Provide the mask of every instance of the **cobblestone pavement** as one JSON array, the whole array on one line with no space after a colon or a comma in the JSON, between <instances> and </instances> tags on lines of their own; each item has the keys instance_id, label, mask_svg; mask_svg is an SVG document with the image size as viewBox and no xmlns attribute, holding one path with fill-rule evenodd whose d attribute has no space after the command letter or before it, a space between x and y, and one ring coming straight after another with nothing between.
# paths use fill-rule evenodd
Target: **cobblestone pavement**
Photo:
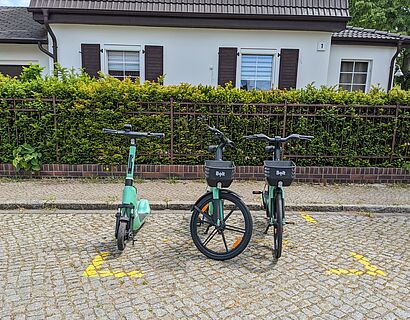
<instances>
[{"instance_id":1,"label":"cobblestone pavement","mask_svg":"<svg viewBox=\"0 0 410 320\"><path fill-rule=\"evenodd\" d=\"M254 212L254 234L248 249L231 261L220 262L207 259L196 250L190 238L188 213L172 215L171 211L151 215L140 232L135 247L129 244L123 254L118 254L113 239L114 218L111 213L76 213L44 212L5 212L0 214L0 319L63 319L119 319L158 318L171 319L178 318L275 319L410 319L410 218L405 216L373 217L356 214L339 214L291 213L288 218L297 224L286 226L283 257L276 263L272 256L272 236L263 235L264 223L263 213Z\"/></svg>"},{"instance_id":2,"label":"cobblestone pavement","mask_svg":"<svg viewBox=\"0 0 410 320\"><path fill-rule=\"evenodd\" d=\"M123 186L122 180L111 182L104 180L95 181L91 180L45 180L18 181L0 181L0 203L26 203L36 201L45 202L104 203L117 203L121 194ZM286 188L286 200L288 205L312 204L357 205L363 204L378 205L410 205L410 185L404 185L333 185L294 184ZM202 195L207 187L205 181L196 181L156 180L154 181L137 181L138 192L140 197L147 198L152 202L161 203L194 203L198 197ZM235 181L230 188L241 195L246 203L260 203L260 196L251 194L253 190L261 190L264 186L264 181Z\"/></svg>"}]
</instances>

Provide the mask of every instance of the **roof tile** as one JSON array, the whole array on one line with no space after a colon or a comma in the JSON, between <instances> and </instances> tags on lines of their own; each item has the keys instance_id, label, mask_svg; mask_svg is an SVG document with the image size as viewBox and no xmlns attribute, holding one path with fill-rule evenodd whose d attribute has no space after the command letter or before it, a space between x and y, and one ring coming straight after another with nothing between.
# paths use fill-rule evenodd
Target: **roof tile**
<instances>
[{"instance_id":1,"label":"roof tile","mask_svg":"<svg viewBox=\"0 0 410 320\"><path fill-rule=\"evenodd\" d=\"M398 34L375 30L376 29L368 29L356 27L348 26L346 29L339 32L333 33L332 39L339 40L345 39L362 40L399 40L401 39L406 41L406 42L410 41L410 36L406 36Z\"/></svg>"},{"instance_id":2,"label":"roof tile","mask_svg":"<svg viewBox=\"0 0 410 320\"><path fill-rule=\"evenodd\" d=\"M32 13L28 12L27 8L21 7L0 7L0 40L4 41L11 40L9 41L24 40L30 41L35 43L39 40L47 40L46 31L43 25L40 24L33 20Z\"/></svg>"},{"instance_id":3,"label":"roof tile","mask_svg":"<svg viewBox=\"0 0 410 320\"><path fill-rule=\"evenodd\" d=\"M137 12L155 12L205 14L210 13L216 14L221 13L227 13L235 15L279 15L306 16L349 17L347 0L181 0L79 0L75 1L65 0L31 0L30 8L34 9L47 8L90 10L126 11Z\"/></svg>"}]
</instances>

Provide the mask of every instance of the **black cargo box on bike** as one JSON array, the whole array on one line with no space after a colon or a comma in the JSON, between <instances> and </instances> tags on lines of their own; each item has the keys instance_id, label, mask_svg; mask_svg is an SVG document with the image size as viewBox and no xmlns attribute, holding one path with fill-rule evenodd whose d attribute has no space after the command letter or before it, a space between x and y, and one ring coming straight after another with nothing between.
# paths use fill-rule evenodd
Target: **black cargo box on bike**
<instances>
[{"instance_id":1,"label":"black cargo box on bike","mask_svg":"<svg viewBox=\"0 0 410 320\"><path fill-rule=\"evenodd\" d=\"M217 187L217 184L220 182L223 188L226 188L230 186L233 180L235 172L235 166L232 161L212 160L205 160L205 176L207 183L211 187Z\"/></svg>"},{"instance_id":2,"label":"black cargo box on bike","mask_svg":"<svg viewBox=\"0 0 410 320\"><path fill-rule=\"evenodd\" d=\"M264 171L265 177L269 185L278 186L278 182L282 180L283 186L290 186L295 177L296 169L296 164L292 161L281 161L266 160L264 163Z\"/></svg>"}]
</instances>

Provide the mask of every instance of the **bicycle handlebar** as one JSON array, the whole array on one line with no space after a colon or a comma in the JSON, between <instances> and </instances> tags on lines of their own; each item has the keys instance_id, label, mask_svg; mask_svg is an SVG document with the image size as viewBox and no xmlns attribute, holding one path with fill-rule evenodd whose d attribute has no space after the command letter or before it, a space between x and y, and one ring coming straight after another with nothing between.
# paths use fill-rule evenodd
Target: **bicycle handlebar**
<instances>
[{"instance_id":1,"label":"bicycle handlebar","mask_svg":"<svg viewBox=\"0 0 410 320\"><path fill-rule=\"evenodd\" d=\"M103 128L103 132L107 134L120 135L129 136L132 138L164 138L166 134L162 133L142 132L138 132L121 130L115 130Z\"/></svg>"},{"instance_id":2,"label":"bicycle handlebar","mask_svg":"<svg viewBox=\"0 0 410 320\"><path fill-rule=\"evenodd\" d=\"M313 136L309 136L296 134L292 134L285 138L279 137L280 136L271 138L267 136L264 134L253 134L255 135L243 136L244 139L251 140L260 140L270 142L287 142L288 140L295 139L306 140L310 140L314 138Z\"/></svg>"},{"instance_id":3,"label":"bicycle handlebar","mask_svg":"<svg viewBox=\"0 0 410 320\"><path fill-rule=\"evenodd\" d=\"M214 127L206 126L208 130L209 130L215 133L215 135L220 141L223 146L227 145L230 146L234 148L236 147L235 143L231 140L225 137L225 135L219 130Z\"/></svg>"}]
</instances>

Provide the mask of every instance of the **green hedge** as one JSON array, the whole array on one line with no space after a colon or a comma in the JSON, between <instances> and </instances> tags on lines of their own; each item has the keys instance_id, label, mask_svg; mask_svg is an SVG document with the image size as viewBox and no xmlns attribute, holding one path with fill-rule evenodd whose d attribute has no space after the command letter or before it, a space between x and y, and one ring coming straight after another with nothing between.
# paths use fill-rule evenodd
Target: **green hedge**
<instances>
[{"instance_id":1,"label":"green hedge","mask_svg":"<svg viewBox=\"0 0 410 320\"><path fill-rule=\"evenodd\" d=\"M176 156L174 163L200 164L208 155L206 148L212 141L204 128L206 124L215 124L229 134L230 138L238 142L237 150L227 152L227 157L234 158L237 164L260 164L265 157L263 145L240 140L241 135L262 132L273 135L282 133L283 119L268 115L267 110L274 114L283 114L283 107L261 106L256 104L292 104L331 105L313 109L309 106L287 109L286 133L299 133L316 135L314 141L307 143L291 143L285 152L308 157L296 158L298 165L369 166L405 166L410 140L410 117L408 109L400 109L399 116L395 121L395 109L379 107L385 105L410 106L410 92L395 88L388 93L376 88L369 93L338 91L334 88L309 86L299 90L245 91L227 87L194 86L187 84L164 86L157 83L140 83L127 80L122 81L106 76L94 80L83 74L79 75L60 69L60 77L40 77L38 68L33 66L25 70L20 79L13 79L0 75L0 132L0 162L11 163L13 150L19 145L26 143L36 146L43 155L43 163L90 163L123 164L128 145L122 138L102 135L101 128L121 128L124 123L130 123L140 131L166 132L166 140L147 140L140 144L138 163L170 163L170 125L169 104L163 105L157 102L169 102L173 97L175 112L185 113L195 111L196 114L176 115L174 121L174 153L184 156ZM393 116L390 118L362 118L363 111L353 107L346 108L337 106L364 105L376 106L365 111L368 115ZM388 158L392 154L391 139L396 130L396 140L393 161ZM35 109L36 112L11 112L9 108L24 109ZM3 98L34 99L22 102L7 101ZM62 100L55 105L44 100L52 97ZM148 110L158 112L150 115L140 113ZM211 114L216 112L225 113L224 117ZM251 116L262 112L267 115ZM217 104L210 108L206 103ZM194 104L189 106L182 103L189 102ZM336 156L329 159L323 155ZM231 108L236 102L239 106Z\"/></svg>"}]
</instances>

